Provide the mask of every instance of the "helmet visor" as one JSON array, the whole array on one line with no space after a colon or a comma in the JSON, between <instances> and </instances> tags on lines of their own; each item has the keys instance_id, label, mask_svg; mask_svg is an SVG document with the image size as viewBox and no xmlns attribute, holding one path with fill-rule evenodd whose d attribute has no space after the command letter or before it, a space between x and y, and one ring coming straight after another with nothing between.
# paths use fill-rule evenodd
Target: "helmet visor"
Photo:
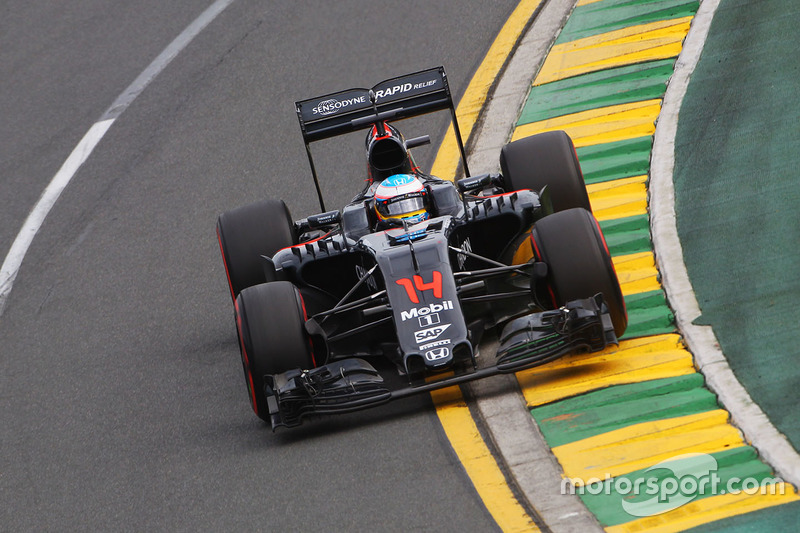
<instances>
[{"instance_id":1,"label":"helmet visor","mask_svg":"<svg viewBox=\"0 0 800 533\"><path fill-rule=\"evenodd\" d=\"M402 217L403 215L424 209L424 198L419 194L418 196L408 197L397 199L390 199L387 201L377 203L377 210L383 217L387 218Z\"/></svg>"}]
</instances>

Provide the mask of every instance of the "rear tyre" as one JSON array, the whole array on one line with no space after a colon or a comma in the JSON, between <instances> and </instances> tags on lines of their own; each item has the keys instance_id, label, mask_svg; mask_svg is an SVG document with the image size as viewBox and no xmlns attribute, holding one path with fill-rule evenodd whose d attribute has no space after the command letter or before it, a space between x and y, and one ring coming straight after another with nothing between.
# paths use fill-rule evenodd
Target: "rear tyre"
<instances>
[{"instance_id":1,"label":"rear tyre","mask_svg":"<svg viewBox=\"0 0 800 533\"><path fill-rule=\"evenodd\" d=\"M301 294L290 282L276 281L250 287L241 291L235 302L236 319L242 362L250 400L255 414L264 420L269 422L269 413L264 391L265 375L280 373L297 368L309 369L315 366L310 340L305 328L306 315Z\"/></svg>"},{"instance_id":2,"label":"rear tyre","mask_svg":"<svg viewBox=\"0 0 800 533\"><path fill-rule=\"evenodd\" d=\"M566 132L558 130L535 135L517 140L504 146L500 155L501 169L507 192L523 189L529 189L537 192L547 185L554 212L576 207L580 207L592 212L582 173L572 141Z\"/></svg>"},{"instance_id":3,"label":"rear tyre","mask_svg":"<svg viewBox=\"0 0 800 533\"><path fill-rule=\"evenodd\" d=\"M607 304L617 337L621 336L627 328L627 315L623 296L608 249L596 219L586 209L574 208L544 217L535 224L531 235L536 259L547 264L548 268L547 280L555 306L560 306L571 300L588 298L598 293L602 293Z\"/></svg>"},{"instance_id":4,"label":"rear tyre","mask_svg":"<svg viewBox=\"0 0 800 533\"><path fill-rule=\"evenodd\" d=\"M217 233L233 301L243 289L266 281L261 255L271 257L279 250L297 244L297 235L288 209L282 200L263 200L231 210L220 215L217 222Z\"/></svg>"}]
</instances>

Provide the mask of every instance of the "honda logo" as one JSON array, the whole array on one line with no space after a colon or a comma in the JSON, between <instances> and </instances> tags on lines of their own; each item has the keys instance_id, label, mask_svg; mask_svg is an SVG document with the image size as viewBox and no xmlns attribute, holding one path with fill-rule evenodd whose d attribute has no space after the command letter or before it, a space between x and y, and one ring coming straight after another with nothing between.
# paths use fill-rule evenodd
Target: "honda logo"
<instances>
[{"instance_id":1,"label":"honda logo","mask_svg":"<svg viewBox=\"0 0 800 533\"><path fill-rule=\"evenodd\" d=\"M449 356L449 348L445 347L440 347L442 348L437 348L430 350L425 353L425 357L430 361L434 361L445 358Z\"/></svg>"}]
</instances>

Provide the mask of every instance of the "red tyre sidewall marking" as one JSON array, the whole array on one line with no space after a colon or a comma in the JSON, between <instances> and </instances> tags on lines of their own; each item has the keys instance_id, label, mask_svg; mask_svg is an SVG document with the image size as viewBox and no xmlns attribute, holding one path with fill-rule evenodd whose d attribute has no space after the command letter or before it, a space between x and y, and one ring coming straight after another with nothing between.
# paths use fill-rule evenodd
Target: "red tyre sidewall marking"
<instances>
[{"instance_id":1,"label":"red tyre sidewall marking","mask_svg":"<svg viewBox=\"0 0 800 533\"><path fill-rule=\"evenodd\" d=\"M255 390L251 368L247 354L242 331L242 320L240 311L238 301L234 301L236 321L242 356L244 364L248 386L250 394L251 405L256 415L259 414L255 396Z\"/></svg>"},{"instance_id":2,"label":"red tyre sidewall marking","mask_svg":"<svg viewBox=\"0 0 800 533\"><path fill-rule=\"evenodd\" d=\"M303 297L301 292L297 289L297 293L302 310L304 319L304 322L308 320L307 313ZM312 364L314 368L318 367L314 353L313 344L310 336L307 335L310 353L312 360Z\"/></svg>"},{"instance_id":3,"label":"red tyre sidewall marking","mask_svg":"<svg viewBox=\"0 0 800 533\"><path fill-rule=\"evenodd\" d=\"M595 218L594 220L595 224L607 255L611 259L611 255L603 233L599 223ZM627 324L627 312L624 295L623 295L622 299L623 309ZM616 270L614 265L613 260L610 260L612 271L616 279L618 280Z\"/></svg>"},{"instance_id":4,"label":"red tyre sidewall marking","mask_svg":"<svg viewBox=\"0 0 800 533\"><path fill-rule=\"evenodd\" d=\"M227 279L230 293L235 305L236 298L234 294L230 275L223 247L221 234L220 233L219 228L217 228L218 244L219 242L220 252L222 256Z\"/></svg>"}]
</instances>

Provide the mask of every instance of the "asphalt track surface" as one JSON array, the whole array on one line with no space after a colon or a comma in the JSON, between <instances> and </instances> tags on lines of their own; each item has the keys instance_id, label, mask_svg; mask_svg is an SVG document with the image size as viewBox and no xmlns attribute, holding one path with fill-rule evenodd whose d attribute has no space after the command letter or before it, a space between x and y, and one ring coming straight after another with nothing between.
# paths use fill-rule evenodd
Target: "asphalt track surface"
<instances>
[{"instance_id":1,"label":"asphalt track surface","mask_svg":"<svg viewBox=\"0 0 800 533\"><path fill-rule=\"evenodd\" d=\"M219 530L228 529L491 530L495 528L444 436L427 396L376 409L319 421L294 431L273 433L251 413L245 392L227 288L214 232L216 214L263 196L285 198L297 219L318 209L293 106L300 99L442 64L458 97L517 2L465 3L423 1L383 4L356 1L268 3L240 0L233 3L166 68L115 123L64 192L28 251L0 321L0 392L3 404L0 434L0 525L6 530ZM212 2L208 0L163 3L86 0L55 5L12 0L0 8L0 250L4 257L34 202L86 131L149 63ZM356 136L343 144L353 160L342 161L332 144L315 148L328 205L340 206L355 194L363 177L362 137ZM443 136L447 116L409 124L408 135ZM429 166L435 151L421 150L421 163Z\"/></svg>"}]
</instances>

